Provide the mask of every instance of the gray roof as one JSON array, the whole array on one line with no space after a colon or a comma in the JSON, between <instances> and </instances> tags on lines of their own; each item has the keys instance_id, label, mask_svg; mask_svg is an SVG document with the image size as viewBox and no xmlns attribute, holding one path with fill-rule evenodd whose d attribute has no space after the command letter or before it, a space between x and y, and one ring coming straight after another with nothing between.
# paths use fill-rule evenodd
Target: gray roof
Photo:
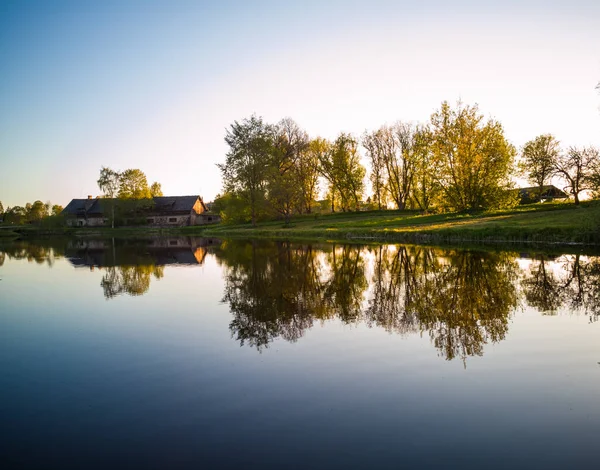
<instances>
[{"instance_id":1,"label":"gray roof","mask_svg":"<svg viewBox=\"0 0 600 470\"><path fill-rule=\"evenodd\" d=\"M567 198L569 195L562 190L553 185L544 185L541 189L541 196L551 196L555 198ZM539 186L532 186L534 187L519 188L519 194L522 196L528 195L526 194L531 193L537 194L540 189Z\"/></svg>"},{"instance_id":2,"label":"gray roof","mask_svg":"<svg viewBox=\"0 0 600 470\"><path fill-rule=\"evenodd\" d=\"M199 198L205 210L207 210L200 196L195 195L192 196L153 197L154 207L151 212L190 212ZM98 198L96 199L74 199L64 208L62 213L74 215L80 214L95 215L101 215L104 213L103 206L103 202L107 201L107 198Z\"/></svg>"},{"instance_id":3,"label":"gray roof","mask_svg":"<svg viewBox=\"0 0 600 470\"><path fill-rule=\"evenodd\" d=\"M95 214L102 214L103 212L102 206L99 199L73 199L62 211L63 214L70 214L74 215L82 213Z\"/></svg>"},{"instance_id":4,"label":"gray roof","mask_svg":"<svg viewBox=\"0 0 600 470\"><path fill-rule=\"evenodd\" d=\"M154 211L170 211L177 212L184 211L186 212L191 211L199 197L203 205L202 198L196 195L197 196L186 196L164 197L155 197L153 198L155 205ZM205 211L206 209L205 205L204 207Z\"/></svg>"}]
</instances>

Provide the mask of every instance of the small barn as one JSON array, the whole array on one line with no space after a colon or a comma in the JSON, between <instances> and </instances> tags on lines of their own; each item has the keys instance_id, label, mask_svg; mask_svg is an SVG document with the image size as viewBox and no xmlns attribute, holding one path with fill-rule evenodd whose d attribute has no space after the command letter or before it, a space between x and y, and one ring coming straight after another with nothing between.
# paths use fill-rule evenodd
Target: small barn
<instances>
[{"instance_id":1,"label":"small barn","mask_svg":"<svg viewBox=\"0 0 600 470\"><path fill-rule=\"evenodd\" d=\"M565 192L553 185L546 185L541 188L537 186L535 187L519 188L520 204L528 204L538 202L551 201L557 199L566 199L570 196Z\"/></svg>"},{"instance_id":2,"label":"small barn","mask_svg":"<svg viewBox=\"0 0 600 470\"><path fill-rule=\"evenodd\" d=\"M129 214L125 212L121 217L124 225L140 225L140 217L143 223L150 226L182 226L212 224L220 222L220 215L209 212L200 195L189 196L155 197L141 202L134 213ZM66 218L68 226L108 226L113 205L119 210L119 205L124 206L127 201L105 198L93 198L89 195L87 199L73 199L64 209L62 213Z\"/></svg>"}]
</instances>

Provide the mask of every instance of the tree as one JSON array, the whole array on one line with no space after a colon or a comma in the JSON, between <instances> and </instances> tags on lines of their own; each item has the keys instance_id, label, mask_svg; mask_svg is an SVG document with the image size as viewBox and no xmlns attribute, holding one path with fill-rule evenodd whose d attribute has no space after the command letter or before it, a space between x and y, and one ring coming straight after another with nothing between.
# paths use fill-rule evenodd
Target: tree
<instances>
[{"instance_id":1,"label":"tree","mask_svg":"<svg viewBox=\"0 0 600 470\"><path fill-rule=\"evenodd\" d=\"M427 126L419 125L415 131L414 142L414 168L411 198L414 206L423 211L428 211L435 200L438 192L434 177L435 163L434 157L432 151L432 143L433 139L432 134Z\"/></svg>"},{"instance_id":2,"label":"tree","mask_svg":"<svg viewBox=\"0 0 600 470\"><path fill-rule=\"evenodd\" d=\"M4 216L4 220L6 223L18 225L25 223L27 216L28 211L24 208L20 206L13 206L12 208L8 206Z\"/></svg>"},{"instance_id":3,"label":"tree","mask_svg":"<svg viewBox=\"0 0 600 470\"><path fill-rule=\"evenodd\" d=\"M338 200L343 211L349 210L352 206L357 210L363 194L365 170L360 161L357 146L357 141L349 134L341 133L335 141L319 156L321 173L328 182L333 212L335 208L335 201Z\"/></svg>"},{"instance_id":4,"label":"tree","mask_svg":"<svg viewBox=\"0 0 600 470\"><path fill-rule=\"evenodd\" d=\"M453 210L461 210L482 209L507 205L510 201L510 177L516 152L513 146L505 139L503 129L500 123L491 119L486 122L476 106L466 106L459 102L454 110L447 102L443 102L441 108L431 116L431 129L433 133L432 151L435 162L434 178L444 197L444 203Z\"/></svg>"},{"instance_id":5,"label":"tree","mask_svg":"<svg viewBox=\"0 0 600 470\"><path fill-rule=\"evenodd\" d=\"M107 167L101 167L100 176L97 183L101 191L104 193L105 197L109 198L112 211L111 224L112 228L114 228L115 211L115 198L120 187L120 174L117 172Z\"/></svg>"},{"instance_id":6,"label":"tree","mask_svg":"<svg viewBox=\"0 0 600 470\"><path fill-rule=\"evenodd\" d=\"M4 213L4 208L1 201L0 202L0 215Z\"/></svg>"},{"instance_id":7,"label":"tree","mask_svg":"<svg viewBox=\"0 0 600 470\"><path fill-rule=\"evenodd\" d=\"M27 220L32 223L38 223L44 218L48 216L48 212L46 204L39 200L37 200L32 204L27 204Z\"/></svg>"},{"instance_id":8,"label":"tree","mask_svg":"<svg viewBox=\"0 0 600 470\"><path fill-rule=\"evenodd\" d=\"M298 206L301 196L301 187L298 183L297 167L302 156L308 147L309 143L308 135L290 118L285 118L276 125L275 129L273 150L271 155L272 159L268 176L268 196L272 206L278 213L284 216L286 225L289 225L289 218L294 208Z\"/></svg>"},{"instance_id":9,"label":"tree","mask_svg":"<svg viewBox=\"0 0 600 470\"><path fill-rule=\"evenodd\" d=\"M224 223L244 223L249 219L250 215L249 207L245 200L241 199L238 195L230 192L227 192L222 195L218 194L214 200L214 206L213 210L220 215Z\"/></svg>"},{"instance_id":10,"label":"tree","mask_svg":"<svg viewBox=\"0 0 600 470\"><path fill-rule=\"evenodd\" d=\"M371 133L364 132L362 140L362 144L366 151L371 166L370 179L373 192L373 198L379 210L386 206L387 187L386 169L382 149L382 130L380 129Z\"/></svg>"},{"instance_id":11,"label":"tree","mask_svg":"<svg viewBox=\"0 0 600 470\"><path fill-rule=\"evenodd\" d=\"M58 216L63 211L63 207L60 205L53 205L51 209L51 214L54 216Z\"/></svg>"},{"instance_id":12,"label":"tree","mask_svg":"<svg viewBox=\"0 0 600 470\"><path fill-rule=\"evenodd\" d=\"M148 186L146 175L139 169L128 169L120 173L119 182L119 188L118 197L124 199L147 199L151 197L151 192Z\"/></svg>"},{"instance_id":13,"label":"tree","mask_svg":"<svg viewBox=\"0 0 600 470\"><path fill-rule=\"evenodd\" d=\"M372 172L371 179L375 198L378 202L378 206L381 207L381 200L385 200L385 195L389 195L399 209L405 209L413 192L417 167L417 156L422 157L426 156L423 137L420 133L420 128L410 123L399 122L391 126L383 126L375 132L365 135L363 142L371 161ZM425 163L424 157L421 163ZM421 154L417 155L418 150Z\"/></svg>"},{"instance_id":14,"label":"tree","mask_svg":"<svg viewBox=\"0 0 600 470\"><path fill-rule=\"evenodd\" d=\"M556 164L555 173L559 176L564 179L567 184L565 191L574 196L575 205L579 205L579 194L583 191L589 189L593 189L594 181L594 174L600 163L600 153L597 148L590 147L580 148L570 147L567 153L560 155Z\"/></svg>"},{"instance_id":15,"label":"tree","mask_svg":"<svg viewBox=\"0 0 600 470\"><path fill-rule=\"evenodd\" d=\"M541 201L541 195L543 191L543 186L548 182L555 170L560 152L559 143L550 133L538 136L525 144L522 151L522 160L520 166L521 172L527 176L528 180L538 186L538 197Z\"/></svg>"},{"instance_id":16,"label":"tree","mask_svg":"<svg viewBox=\"0 0 600 470\"><path fill-rule=\"evenodd\" d=\"M150 187L150 192L152 197L162 197L163 195L161 184L157 182L153 182L151 186Z\"/></svg>"},{"instance_id":17,"label":"tree","mask_svg":"<svg viewBox=\"0 0 600 470\"><path fill-rule=\"evenodd\" d=\"M294 172L300 192L298 204L298 212L312 213L312 203L316 200L318 191L319 169L319 154L323 151L324 139L317 138L310 141L305 149L300 153L300 157L295 165Z\"/></svg>"},{"instance_id":18,"label":"tree","mask_svg":"<svg viewBox=\"0 0 600 470\"><path fill-rule=\"evenodd\" d=\"M416 130L414 126L408 123L399 122L384 132L384 143L385 147L384 156L384 160L388 175L388 188L392 198L396 204L398 209L405 209L407 202L412 191L415 169L415 142Z\"/></svg>"},{"instance_id":19,"label":"tree","mask_svg":"<svg viewBox=\"0 0 600 470\"><path fill-rule=\"evenodd\" d=\"M274 131L273 127L265 123L262 118L254 115L240 122L235 121L227 131L225 141L229 147L225 163L217 165L221 172L225 191L234 193L249 205L252 225L255 225L266 198L267 175L269 170L269 166L272 161Z\"/></svg>"}]
</instances>

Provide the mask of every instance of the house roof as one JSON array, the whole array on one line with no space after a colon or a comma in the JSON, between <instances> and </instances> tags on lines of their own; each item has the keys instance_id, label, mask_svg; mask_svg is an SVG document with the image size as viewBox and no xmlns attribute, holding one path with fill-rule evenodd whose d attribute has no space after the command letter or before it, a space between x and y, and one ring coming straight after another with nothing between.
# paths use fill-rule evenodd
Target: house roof
<instances>
[{"instance_id":1,"label":"house roof","mask_svg":"<svg viewBox=\"0 0 600 470\"><path fill-rule=\"evenodd\" d=\"M543 185L541 192L541 196L551 196L555 198L567 198L569 195L562 190L553 185ZM538 185L533 187L519 188L518 191L521 196L525 196L530 193L537 193L540 189Z\"/></svg>"},{"instance_id":2,"label":"house roof","mask_svg":"<svg viewBox=\"0 0 600 470\"><path fill-rule=\"evenodd\" d=\"M63 209L62 213L71 214L75 215L79 213L95 213L102 214L103 212L100 202L99 203L100 199L74 199Z\"/></svg>"},{"instance_id":3,"label":"house roof","mask_svg":"<svg viewBox=\"0 0 600 470\"><path fill-rule=\"evenodd\" d=\"M200 196L196 195L192 196L152 197L154 203L153 212L188 212L192 210L198 199L199 199L205 211L207 210L206 206ZM101 215L104 213L103 202L107 201L107 198L95 199L74 199L63 209L63 213L72 215L83 214L96 214Z\"/></svg>"},{"instance_id":4,"label":"house roof","mask_svg":"<svg viewBox=\"0 0 600 470\"><path fill-rule=\"evenodd\" d=\"M154 211L171 211L175 212L184 211L191 211L199 198L205 210L207 210L205 205L200 196L194 195L196 196L186 196L164 197L154 197L153 199L155 204Z\"/></svg>"}]
</instances>

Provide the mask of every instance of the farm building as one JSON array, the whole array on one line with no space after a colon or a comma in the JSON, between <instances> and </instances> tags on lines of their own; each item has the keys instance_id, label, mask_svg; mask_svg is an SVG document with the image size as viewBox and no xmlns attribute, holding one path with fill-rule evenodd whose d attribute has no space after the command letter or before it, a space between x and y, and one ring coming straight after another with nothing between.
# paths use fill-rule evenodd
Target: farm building
<instances>
[{"instance_id":1,"label":"farm building","mask_svg":"<svg viewBox=\"0 0 600 470\"><path fill-rule=\"evenodd\" d=\"M205 204L200 196L175 196L173 197L155 197L147 200L135 201L139 202L134 211L128 211L120 215L123 225L139 225L140 223L152 226L182 226L212 224L220 222L220 216L209 212ZM113 203L117 209L132 201L124 201L116 199L102 198L93 198L89 195L87 199L73 199L64 209L62 214L66 216L67 224L71 226L107 226L109 222Z\"/></svg>"},{"instance_id":2,"label":"farm building","mask_svg":"<svg viewBox=\"0 0 600 470\"><path fill-rule=\"evenodd\" d=\"M546 185L541 188L541 194L539 187L535 187L519 188L520 204L527 204L542 201L550 201L556 199L565 199L569 197L568 194L553 185Z\"/></svg>"}]
</instances>

